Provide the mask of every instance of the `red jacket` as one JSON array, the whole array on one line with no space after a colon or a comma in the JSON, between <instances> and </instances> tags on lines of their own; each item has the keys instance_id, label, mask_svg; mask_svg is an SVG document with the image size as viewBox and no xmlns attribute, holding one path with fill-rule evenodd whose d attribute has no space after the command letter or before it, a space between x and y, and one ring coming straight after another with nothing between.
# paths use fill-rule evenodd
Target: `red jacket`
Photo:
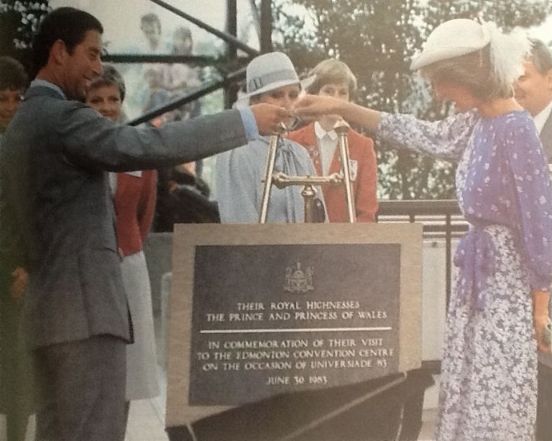
<instances>
[{"instance_id":1,"label":"red jacket","mask_svg":"<svg viewBox=\"0 0 552 441\"><path fill-rule=\"evenodd\" d=\"M351 162L356 161L356 175L353 185L353 192L355 201L357 222L374 222L378 206L376 193L377 181L377 170L376 157L372 140L351 129L348 133L349 154ZM348 217L344 186L324 185L323 190L324 198L330 222L348 222ZM318 174L321 174L321 163L313 122L305 127L289 134L290 139L304 146L308 151ZM337 147L328 173L340 172L340 161L339 148Z\"/></svg>"},{"instance_id":2,"label":"red jacket","mask_svg":"<svg viewBox=\"0 0 552 441\"><path fill-rule=\"evenodd\" d=\"M153 219L156 199L156 192L157 172L154 170L141 171L141 176L137 176L127 173L117 173L117 185L114 199L114 203L116 215L116 228L119 251L124 257L138 252L142 250L144 241L151 227Z\"/></svg>"}]
</instances>

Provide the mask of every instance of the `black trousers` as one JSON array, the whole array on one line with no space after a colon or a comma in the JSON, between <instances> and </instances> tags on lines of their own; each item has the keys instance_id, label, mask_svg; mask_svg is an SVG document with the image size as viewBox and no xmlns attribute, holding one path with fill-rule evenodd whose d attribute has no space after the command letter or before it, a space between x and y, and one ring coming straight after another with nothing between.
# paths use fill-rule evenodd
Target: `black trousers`
<instances>
[{"instance_id":1,"label":"black trousers","mask_svg":"<svg viewBox=\"0 0 552 441\"><path fill-rule=\"evenodd\" d=\"M538 399L537 412L536 437L537 441L552 441L552 368L549 367L539 362L538 369Z\"/></svg>"},{"instance_id":2,"label":"black trousers","mask_svg":"<svg viewBox=\"0 0 552 441\"><path fill-rule=\"evenodd\" d=\"M37 441L123 441L125 436L126 342L119 338L107 335L93 336L88 339L42 347L34 351L34 363L36 379L40 394L37 412Z\"/></svg>"}]
</instances>

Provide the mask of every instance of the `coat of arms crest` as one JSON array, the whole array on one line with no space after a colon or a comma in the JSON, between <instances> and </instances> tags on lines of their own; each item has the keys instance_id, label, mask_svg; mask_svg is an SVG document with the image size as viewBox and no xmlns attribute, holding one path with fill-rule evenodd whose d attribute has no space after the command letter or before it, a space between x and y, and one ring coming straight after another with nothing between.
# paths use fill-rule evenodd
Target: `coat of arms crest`
<instances>
[{"instance_id":1,"label":"coat of arms crest","mask_svg":"<svg viewBox=\"0 0 552 441\"><path fill-rule=\"evenodd\" d=\"M308 267L303 271L301 267L301 263L297 262L295 266L291 266L286 268L286 282L284 285L284 290L293 293L305 293L309 291L314 290L313 281L313 275L314 271L312 267Z\"/></svg>"}]
</instances>

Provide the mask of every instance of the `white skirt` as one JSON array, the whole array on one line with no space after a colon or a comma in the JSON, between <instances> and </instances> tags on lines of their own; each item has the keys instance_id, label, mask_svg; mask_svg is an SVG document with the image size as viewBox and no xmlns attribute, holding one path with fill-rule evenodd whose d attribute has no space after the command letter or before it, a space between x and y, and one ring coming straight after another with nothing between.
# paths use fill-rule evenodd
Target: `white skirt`
<instances>
[{"instance_id":1,"label":"white skirt","mask_svg":"<svg viewBox=\"0 0 552 441\"><path fill-rule=\"evenodd\" d=\"M154 397L160 394L158 380L156 348L150 282L144 253L141 251L124 258L121 264L123 281L127 296L133 325L134 343L127 345L127 377L126 396L127 400L145 399Z\"/></svg>"}]
</instances>

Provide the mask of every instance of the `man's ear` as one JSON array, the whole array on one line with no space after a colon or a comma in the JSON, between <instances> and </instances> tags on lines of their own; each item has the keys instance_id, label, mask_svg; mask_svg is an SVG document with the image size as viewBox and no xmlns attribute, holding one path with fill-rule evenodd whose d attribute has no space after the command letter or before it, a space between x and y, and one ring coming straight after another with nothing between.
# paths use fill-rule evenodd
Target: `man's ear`
<instances>
[{"instance_id":1,"label":"man's ear","mask_svg":"<svg viewBox=\"0 0 552 441\"><path fill-rule=\"evenodd\" d=\"M545 75L547 90L550 92L552 92L552 68L548 70Z\"/></svg>"},{"instance_id":2,"label":"man's ear","mask_svg":"<svg viewBox=\"0 0 552 441\"><path fill-rule=\"evenodd\" d=\"M50 60L54 62L54 64L59 65L63 65L68 54L66 46L64 42L60 38L53 43L53 44L50 50Z\"/></svg>"}]
</instances>

